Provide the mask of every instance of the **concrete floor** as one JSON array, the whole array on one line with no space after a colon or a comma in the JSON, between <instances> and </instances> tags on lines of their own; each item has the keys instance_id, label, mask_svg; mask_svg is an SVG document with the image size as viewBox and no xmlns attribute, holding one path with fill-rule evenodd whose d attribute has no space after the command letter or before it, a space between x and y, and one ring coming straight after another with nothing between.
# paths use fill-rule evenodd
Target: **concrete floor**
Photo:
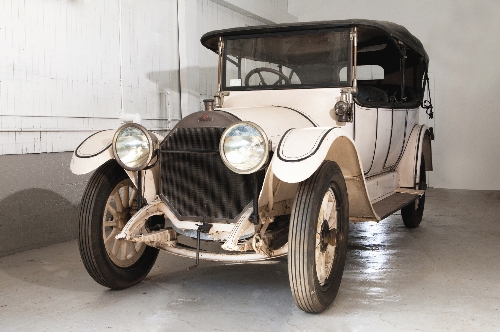
<instances>
[{"instance_id":1,"label":"concrete floor","mask_svg":"<svg viewBox=\"0 0 500 332\"><path fill-rule=\"evenodd\" d=\"M288 284L286 258L247 265L231 265L204 261L198 269L187 271L187 267L193 264L192 260L161 253L151 273L141 284L123 291L110 291L95 283L86 272L80 260L76 240L0 258L0 329L10 331L79 330L162 331L454 331L500 331L500 191L469 191L429 189L424 220L419 228L410 231L403 226L399 215L394 215L379 223L350 224L348 261L339 293L333 305L320 315L306 314L295 307Z\"/></svg>"}]
</instances>

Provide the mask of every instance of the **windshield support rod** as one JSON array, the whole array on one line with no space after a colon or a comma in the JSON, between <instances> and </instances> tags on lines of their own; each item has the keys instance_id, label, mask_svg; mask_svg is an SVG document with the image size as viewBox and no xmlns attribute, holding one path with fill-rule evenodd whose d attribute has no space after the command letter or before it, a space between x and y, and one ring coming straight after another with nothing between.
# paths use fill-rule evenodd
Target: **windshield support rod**
<instances>
[{"instance_id":1,"label":"windshield support rod","mask_svg":"<svg viewBox=\"0 0 500 332\"><path fill-rule=\"evenodd\" d=\"M357 27L354 27L351 33L351 38L353 45L353 70L352 89L352 94L356 95L357 93Z\"/></svg>"},{"instance_id":2,"label":"windshield support rod","mask_svg":"<svg viewBox=\"0 0 500 332\"><path fill-rule=\"evenodd\" d=\"M218 65L218 76L217 91L214 97L215 101L215 107L218 108L222 107L222 97L223 97L221 88L222 78L222 71L223 51L224 45L222 37L219 37L218 48L218 54L219 58Z\"/></svg>"}]
</instances>

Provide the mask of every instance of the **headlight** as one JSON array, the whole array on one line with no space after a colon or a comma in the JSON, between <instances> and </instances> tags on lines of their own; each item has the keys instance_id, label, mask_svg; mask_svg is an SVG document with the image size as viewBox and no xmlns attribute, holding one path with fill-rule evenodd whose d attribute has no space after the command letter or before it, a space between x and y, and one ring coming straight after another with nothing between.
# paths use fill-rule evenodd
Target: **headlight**
<instances>
[{"instance_id":1,"label":"headlight","mask_svg":"<svg viewBox=\"0 0 500 332\"><path fill-rule=\"evenodd\" d=\"M336 115L341 116L341 117L345 115L349 112L350 108L350 104L344 101L340 101L336 103L334 107Z\"/></svg>"},{"instance_id":2,"label":"headlight","mask_svg":"<svg viewBox=\"0 0 500 332\"><path fill-rule=\"evenodd\" d=\"M113 150L115 158L120 165L127 170L136 171L144 169L150 162L154 155L155 147L157 140L156 136L152 135L143 127L137 124L131 123L127 123L118 129L115 134L113 140Z\"/></svg>"},{"instance_id":3,"label":"headlight","mask_svg":"<svg viewBox=\"0 0 500 332\"><path fill-rule=\"evenodd\" d=\"M264 166L267 161L269 153L269 149L268 138L262 129L254 123L248 122L239 122L228 127L224 132L221 138L220 145L220 153L223 160L227 167L233 171L240 174L247 174L255 172Z\"/></svg>"}]
</instances>

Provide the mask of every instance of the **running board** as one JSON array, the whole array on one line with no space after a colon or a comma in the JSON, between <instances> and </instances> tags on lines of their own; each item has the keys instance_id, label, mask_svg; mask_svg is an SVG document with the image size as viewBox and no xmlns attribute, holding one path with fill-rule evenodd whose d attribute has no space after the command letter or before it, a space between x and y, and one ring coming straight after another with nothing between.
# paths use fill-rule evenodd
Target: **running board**
<instances>
[{"instance_id":1,"label":"running board","mask_svg":"<svg viewBox=\"0 0 500 332\"><path fill-rule=\"evenodd\" d=\"M384 219L417 199L426 192L422 190L418 190L410 189L406 190L401 188L394 193L378 202L373 204L373 207L378 216L380 216L380 220Z\"/></svg>"}]
</instances>

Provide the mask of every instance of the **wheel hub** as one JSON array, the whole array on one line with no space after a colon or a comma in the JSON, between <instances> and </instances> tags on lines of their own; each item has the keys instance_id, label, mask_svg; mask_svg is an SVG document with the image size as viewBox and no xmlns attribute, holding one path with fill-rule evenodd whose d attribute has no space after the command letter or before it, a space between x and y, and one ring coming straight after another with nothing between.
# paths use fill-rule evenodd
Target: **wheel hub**
<instances>
[{"instance_id":1,"label":"wheel hub","mask_svg":"<svg viewBox=\"0 0 500 332\"><path fill-rule=\"evenodd\" d=\"M327 220L323 220L321 227L320 238L320 250L321 252L325 252L327 248L329 243L328 238L329 240L330 234L329 225Z\"/></svg>"},{"instance_id":2,"label":"wheel hub","mask_svg":"<svg viewBox=\"0 0 500 332\"><path fill-rule=\"evenodd\" d=\"M331 246L336 246L339 233L336 228L330 229L329 230L329 225L327 220L324 220L321 226L320 242L321 242L320 248L321 252L325 252L329 244Z\"/></svg>"},{"instance_id":3,"label":"wheel hub","mask_svg":"<svg viewBox=\"0 0 500 332\"><path fill-rule=\"evenodd\" d=\"M320 285L325 285L329 279L335 260L340 232L338 231L337 216L338 209L335 195L331 187L325 194L322 201L317 225L316 246L315 261L316 259L316 271L318 280Z\"/></svg>"}]
</instances>

